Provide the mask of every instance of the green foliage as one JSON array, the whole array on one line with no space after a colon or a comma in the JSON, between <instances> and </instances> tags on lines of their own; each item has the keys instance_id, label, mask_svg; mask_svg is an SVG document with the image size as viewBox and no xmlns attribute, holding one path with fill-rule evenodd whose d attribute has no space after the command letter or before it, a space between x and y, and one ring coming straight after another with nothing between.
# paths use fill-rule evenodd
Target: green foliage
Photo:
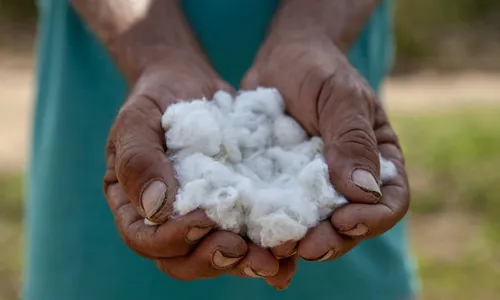
<instances>
[{"instance_id":1,"label":"green foliage","mask_svg":"<svg viewBox=\"0 0 500 300\"><path fill-rule=\"evenodd\" d=\"M35 2L37 1L31 0L0 0L0 16L16 22L20 22L31 21L36 18L36 7Z\"/></svg>"},{"instance_id":2,"label":"green foliage","mask_svg":"<svg viewBox=\"0 0 500 300\"><path fill-rule=\"evenodd\" d=\"M445 210L458 208L492 218L495 223L497 219L493 215L500 209L500 173L498 169L500 162L500 109L448 112L444 114L421 116L395 117L394 122L396 130L400 136L410 172L413 176L413 180L419 184L413 188L413 197L419 201L414 201L412 209L416 212L437 212Z\"/></svg>"},{"instance_id":3,"label":"green foliage","mask_svg":"<svg viewBox=\"0 0 500 300\"><path fill-rule=\"evenodd\" d=\"M445 41L443 38L448 36L457 34L465 38L478 32L482 33L488 31L500 28L500 1L494 0L420 0L416 1L412 0L394 0L396 4L395 24L396 37L398 53L398 62L403 62L417 60L438 55L445 55L439 51ZM495 37L487 34L486 39L495 38Z\"/></svg>"},{"instance_id":4,"label":"green foliage","mask_svg":"<svg viewBox=\"0 0 500 300\"><path fill-rule=\"evenodd\" d=\"M18 298L17 294L19 290L19 276L21 267L22 251L22 183L20 175L2 175L0 172L0 253L3 255L0 255L0 300L13 300Z\"/></svg>"}]
</instances>

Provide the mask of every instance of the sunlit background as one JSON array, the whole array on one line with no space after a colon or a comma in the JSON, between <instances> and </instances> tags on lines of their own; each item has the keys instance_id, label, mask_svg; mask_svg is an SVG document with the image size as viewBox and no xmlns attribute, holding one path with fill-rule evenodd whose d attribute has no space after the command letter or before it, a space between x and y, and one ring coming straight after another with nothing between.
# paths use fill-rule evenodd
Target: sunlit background
<instances>
[{"instance_id":1,"label":"sunlit background","mask_svg":"<svg viewBox=\"0 0 500 300\"><path fill-rule=\"evenodd\" d=\"M411 245L418 262L423 285L422 299L429 300L465 299L484 300L500 299L500 0L398 0L395 18L398 53L392 76L386 83L383 92L387 108L404 148L412 188L411 227ZM0 0L0 300L16 300L21 280L20 271L22 264L22 180L25 167L33 90L32 86L34 65L33 47L35 35L36 11L32 0Z\"/></svg>"}]
</instances>

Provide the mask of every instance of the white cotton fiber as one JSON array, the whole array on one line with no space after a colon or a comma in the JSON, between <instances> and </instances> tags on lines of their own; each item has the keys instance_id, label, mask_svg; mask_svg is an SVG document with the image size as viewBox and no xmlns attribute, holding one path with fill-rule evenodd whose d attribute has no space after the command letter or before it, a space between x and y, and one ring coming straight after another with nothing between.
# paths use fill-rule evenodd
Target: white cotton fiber
<instances>
[{"instance_id":1,"label":"white cotton fiber","mask_svg":"<svg viewBox=\"0 0 500 300\"><path fill-rule=\"evenodd\" d=\"M230 230L247 236L254 242L264 247L273 247L288 241L301 240L308 230L330 215L335 208L347 203L346 199L335 191L328 178L328 169L323 156L323 141L317 137L310 138L300 125L285 113L284 101L276 89L258 88L257 90L241 92L234 100L230 94L221 91L215 94L213 101L202 99L172 104L162 117L162 126L166 132L167 154L176 170L180 187L174 206L174 213L182 216L200 207L223 229ZM396 169L392 162L381 157L381 180L387 180L395 175Z\"/></svg>"}]
</instances>

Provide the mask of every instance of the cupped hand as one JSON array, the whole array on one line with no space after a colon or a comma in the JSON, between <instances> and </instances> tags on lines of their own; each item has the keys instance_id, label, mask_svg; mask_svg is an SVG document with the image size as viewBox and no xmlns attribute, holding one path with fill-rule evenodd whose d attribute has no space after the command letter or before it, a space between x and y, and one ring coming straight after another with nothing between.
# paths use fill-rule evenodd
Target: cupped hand
<instances>
[{"instance_id":1,"label":"cupped hand","mask_svg":"<svg viewBox=\"0 0 500 300\"><path fill-rule=\"evenodd\" d=\"M321 136L325 143L325 158L329 168L330 179L336 190L351 202L336 210L329 220L324 221L308 232L307 236L298 243L292 241L271 251L277 256L287 256L297 251L300 257L307 260L320 261L331 260L344 254L354 247L361 238L375 237L392 228L405 214L409 205L409 191L403 156L396 136L381 105L377 100L374 92L360 74L351 66L343 53L327 38L309 35L300 35L265 44L256 58L253 65L242 82L242 89L253 89L259 86L277 88L284 97L288 113L293 117L312 135ZM395 163L397 174L393 179L386 181L380 190L380 169L379 154Z\"/></svg>"},{"instance_id":2,"label":"cupped hand","mask_svg":"<svg viewBox=\"0 0 500 300\"><path fill-rule=\"evenodd\" d=\"M178 188L174 170L166 155L165 139L160 120L167 107L180 99L193 99L205 96L210 99L215 92L221 89L231 91L230 87L218 77L207 63L196 56L183 53L175 58L146 68L133 88L129 97L119 112L110 133L107 145L107 168L104 180L104 188L107 200L115 219L119 232L127 245L133 250L143 256L154 260L162 271L179 280L193 280L217 277L224 273L245 277L269 276L274 278L274 286L279 287L283 286L289 278L282 279L285 268L281 268L277 259L267 250L248 243L239 234L214 229L215 224L202 211L198 210L181 217L169 218ZM152 226L144 223L144 218L158 225Z\"/></svg>"}]
</instances>

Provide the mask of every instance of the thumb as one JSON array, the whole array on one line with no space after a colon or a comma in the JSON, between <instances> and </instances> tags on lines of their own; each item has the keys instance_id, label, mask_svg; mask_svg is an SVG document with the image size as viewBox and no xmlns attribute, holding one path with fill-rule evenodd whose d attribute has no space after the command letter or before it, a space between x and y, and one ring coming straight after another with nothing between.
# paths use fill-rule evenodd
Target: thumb
<instances>
[{"instance_id":1,"label":"thumb","mask_svg":"<svg viewBox=\"0 0 500 300\"><path fill-rule=\"evenodd\" d=\"M116 175L119 182L130 200L144 217L153 222L160 224L165 222L171 213L178 187L173 167L165 154L165 141L164 134L160 121L162 114L161 107L148 97L137 97L129 99L118 115L110 134L108 145L108 155L113 155Z\"/></svg>"},{"instance_id":2,"label":"thumb","mask_svg":"<svg viewBox=\"0 0 500 300\"><path fill-rule=\"evenodd\" d=\"M326 93L330 99L326 99L318 112L320 132L325 143L325 156L329 171L330 180L338 192L352 202L367 203L375 203L380 200L381 192L379 185L380 179L380 165L376 138L373 130L374 108L374 98L369 90L354 84L354 88L347 90L336 85L335 91ZM334 85L324 85L327 88Z\"/></svg>"}]
</instances>

